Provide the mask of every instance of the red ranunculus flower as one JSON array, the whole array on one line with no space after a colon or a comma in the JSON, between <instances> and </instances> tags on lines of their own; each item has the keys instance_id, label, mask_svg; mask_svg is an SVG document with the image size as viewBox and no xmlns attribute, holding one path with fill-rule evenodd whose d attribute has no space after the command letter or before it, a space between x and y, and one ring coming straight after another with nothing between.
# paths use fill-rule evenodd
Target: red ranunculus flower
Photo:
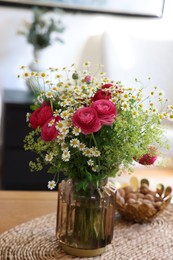
<instances>
[{"instance_id":1,"label":"red ranunculus flower","mask_svg":"<svg viewBox=\"0 0 173 260\"><path fill-rule=\"evenodd\" d=\"M108 84L104 84L102 87L102 89L110 88L110 87L114 85L111 83L106 83Z\"/></svg>"},{"instance_id":2,"label":"red ranunculus flower","mask_svg":"<svg viewBox=\"0 0 173 260\"><path fill-rule=\"evenodd\" d=\"M72 118L73 126L76 126L80 128L82 133L85 134L91 134L91 133L99 131L101 127L101 123L98 117L98 115L95 109L91 107L84 107L79 109L74 113Z\"/></svg>"},{"instance_id":3,"label":"red ranunculus flower","mask_svg":"<svg viewBox=\"0 0 173 260\"><path fill-rule=\"evenodd\" d=\"M48 120L42 127L41 134L42 139L47 142L51 141L52 140L56 139L57 136L59 132L55 127L56 122L60 121L61 119L62 118L58 116L56 117L52 117L49 119Z\"/></svg>"},{"instance_id":4,"label":"red ranunculus flower","mask_svg":"<svg viewBox=\"0 0 173 260\"><path fill-rule=\"evenodd\" d=\"M41 127L51 116L52 118L52 111L50 105L44 105L33 112L30 117L30 123L32 128L35 129L39 126Z\"/></svg>"},{"instance_id":5,"label":"red ranunculus flower","mask_svg":"<svg viewBox=\"0 0 173 260\"><path fill-rule=\"evenodd\" d=\"M111 97L111 93L108 91L98 90L95 94L93 98L92 96L92 100L91 98L92 102L97 100L104 99L109 100Z\"/></svg>"},{"instance_id":6,"label":"red ranunculus flower","mask_svg":"<svg viewBox=\"0 0 173 260\"><path fill-rule=\"evenodd\" d=\"M154 163L157 159L157 151L155 147L151 146L149 148L150 152L143 155L138 161L138 163L142 164L143 165L150 165L154 164Z\"/></svg>"},{"instance_id":7,"label":"red ranunculus flower","mask_svg":"<svg viewBox=\"0 0 173 260\"><path fill-rule=\"evenodd\" d=\"M115 119L116 115L117 115L117 111L116 107L112 101L101 99L102 100L98 100L92 103L91 106L92 107L97 111L99 119L100 119L102 125L108 125L112 124Z\"/></svg>"}]
</instances>

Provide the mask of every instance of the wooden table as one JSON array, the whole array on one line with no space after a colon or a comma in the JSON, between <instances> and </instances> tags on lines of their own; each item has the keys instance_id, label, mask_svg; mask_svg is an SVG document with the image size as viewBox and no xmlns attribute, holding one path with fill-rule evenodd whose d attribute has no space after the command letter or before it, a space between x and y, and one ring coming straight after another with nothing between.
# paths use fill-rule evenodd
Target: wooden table
<instances>
[{"instance_id":1,"label":"wooden table","mask_svg":"<svg viewBox=\"0 0 173 260\"><path fill-rule=\"evenodd\" d=\"M44 192L38 191L2 191L1 189L0 194L0 233L1 233L15 226L30 220L34 218L42 216L51 213L56 212L57 204L57 192L51 191ZM166 185L169 185L173 187L173 168L139 168L135 170L133 176L140 178L138 179L144 178L148 178L150 181L152 187L161 182ZM115 177L115 181L124 182L128 180L129 176L125 174L120 177L116 178Z\"/></svg>"},{"instance_id":2,"label":"wooden table","mask_svg":"<svg viewBox=\"0 0 173 260\"><path fill-rule=\"evenodd\" d=\"M30 220L34 218L42 216L51 213L56 212L57 202L57 192L48 191L44 192L40 191L2 191L1 189L0 194L0 233L1 233L15 226Z\"/></svg>"}]
</instances>

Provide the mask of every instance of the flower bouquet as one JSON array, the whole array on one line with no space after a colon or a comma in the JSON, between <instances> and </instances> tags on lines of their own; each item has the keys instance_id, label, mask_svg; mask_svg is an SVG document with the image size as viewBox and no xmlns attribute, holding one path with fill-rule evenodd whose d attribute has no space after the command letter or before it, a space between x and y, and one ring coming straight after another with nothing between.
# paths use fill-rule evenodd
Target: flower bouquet
<instances>
[{"instance_id":1,"label":"flower bouquet","mask_svg":"<svg viewBox=\"0 0 173 260\"><path fill-rule=\"evenodd\" d=\"M162 123L164 119L173 120L173 106L169 104L162 91L155 87L150 86L146 93L146 89L136 78L136 87L131 88L123 86L122 82L115 82L106 77L102 65L98 66L97 70L94 74L90 62L85 62L82 69L78 70L74 64L69 68L64 68L60 70L56 68L50 68L45 72L28 72L26 68L22 67L22 74L24 78L34 77L38 81L42 80L42 87L33 88L35 99L32 108L33 112L28 114L27 119L32 131L25 137L25 150L33 151L38 155L35 161L30 162L31 171L39 171L45 166L49 166L48 172L54 176L48 183L48 189L54 189L59 179L59 173L63 172L69 181L59 184L58 218L57 223L57 235L63 246L68 240L68 246L65 250L75 255L81 255L71 250L80 244L80 249L90 241L90 246L103 247L111 241L113 229L114 205L114 188L106 181L110 177L114 177L125 169L131 172L133 168L133 163L137 162L144 165L151 165L156 161L160 148L168 148L168 143L164 134L164 129ZM84 196L91 198L84 203ZM94 251L95 255L100 254L100 251Z\"/></svg>"}]
</instances>

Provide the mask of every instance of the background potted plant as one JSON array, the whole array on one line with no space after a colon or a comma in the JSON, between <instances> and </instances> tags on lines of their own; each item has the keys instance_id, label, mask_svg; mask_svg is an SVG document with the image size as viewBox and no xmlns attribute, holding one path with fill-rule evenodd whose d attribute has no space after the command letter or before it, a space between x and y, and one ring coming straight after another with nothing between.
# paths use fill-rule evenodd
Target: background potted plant
<instances>
[{"instance_id":1,"label":"background potted plant","mask_svg":"<svg viewBox=\"0 0 173 260\"><path fill-rule=\"evenodd\" d=\"M38 7L34 7L33 10L32 22L24 21L24 22L21 29L17 33L26 37L27 42L33 46L33 52L34 60L30 65L30 69L40 71L41 63L36 63L35 61L40 60L41 60L42 55L42 51L46 49L49 46L53 45L55 42L64 43L63 39L59 36L64 32L65 28L65 27L60 17L63 13L62 10L58 9L50 9Z\"/></svg>"}]
</instances>

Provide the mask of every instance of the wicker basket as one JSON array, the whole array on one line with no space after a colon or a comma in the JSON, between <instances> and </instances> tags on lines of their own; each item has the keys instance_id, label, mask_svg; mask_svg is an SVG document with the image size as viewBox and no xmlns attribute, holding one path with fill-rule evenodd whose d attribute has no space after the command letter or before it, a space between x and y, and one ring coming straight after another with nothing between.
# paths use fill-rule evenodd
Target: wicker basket
<instances>
[{"instance_id":1,"label":"wicker basket","mask_svg":"<svg viewBox=\"0 0 173 260\"><path fill-rule=\"evenodd\" d=\"M170 202L172 198L171 194L172 190L170 186L165 189L164 190L164 186L162 184L158 184L155 192L149 189L149 183L146 179L142 179L140 187L135 190L132 186L128 185L124 187L120 187L117 191L116 198L116 204L117 210L124 219L128 221L136 222L141 223L150 222L162 212L167 206Z\"/></svg>"}]
</instances>

